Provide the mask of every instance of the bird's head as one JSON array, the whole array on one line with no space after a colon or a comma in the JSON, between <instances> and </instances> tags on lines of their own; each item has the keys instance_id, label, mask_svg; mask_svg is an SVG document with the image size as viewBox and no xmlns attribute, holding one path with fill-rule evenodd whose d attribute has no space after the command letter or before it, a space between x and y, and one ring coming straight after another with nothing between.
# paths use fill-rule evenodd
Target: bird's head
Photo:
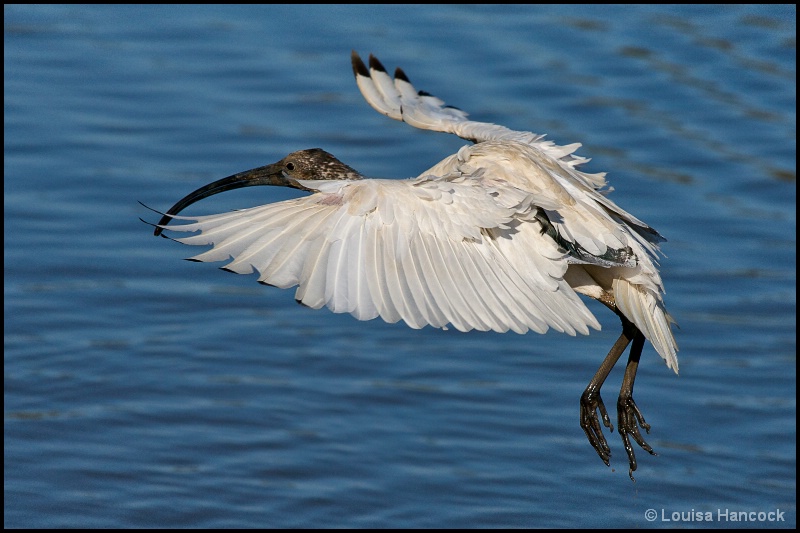
<instances>
[{"instance_id":1,"label":"bird's head","mask_svg":"<svg viewBox=\"0 0 800 533\"><path fill-rule=\"evenodd\" d=\"M211 183L192 192L173 205L160 220L154 232L156 236L160 235L165 225L177 214L190 205L204 198L226 191L244 187L266 185L290 187L314 192L313 185L307 182L319 180L357 180L363 178L358 172L341 162L328 152L318 148L295 151L275 163L238 173Z\"/></svg>"}]
</instances>

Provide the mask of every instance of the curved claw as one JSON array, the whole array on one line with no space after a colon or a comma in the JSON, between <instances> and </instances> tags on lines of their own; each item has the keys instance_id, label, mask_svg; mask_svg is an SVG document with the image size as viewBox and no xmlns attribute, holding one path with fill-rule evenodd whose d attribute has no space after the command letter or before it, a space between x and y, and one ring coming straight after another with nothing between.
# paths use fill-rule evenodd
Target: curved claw
<instances>
[{"instance_id":1,"label":"curved claw","mask_svg":"<svg viewBox=\"0 0 800 533\"><path fill-rule=\"evenodd\" d=\"M587 389L581 396L580 403L580 424L586 435L590 443L606 465L610 467L610 461L611 451L606 439L603 434L597 414L598 409L603 421L603 425L613 431L613 426L602 399L599 392L594 392Z\"/></svg>"},{"instance_id":2,"label":"curved claw","mask_svg":"<svg viewBox=\"0 0 800 533\"><path fill-rule=\"evenodd\" d=\"M637 464L633 447L630 442L629 435L633 437L634 441L643 449L652 455L657 455L652 448L643 438L639 430L639 426L649 433L651 426L647 424L641 412L632 397L620 395L617 402L618 418L618 431L622 438L623 442L629 461L629 476L634 483L633 471L637 470Z\"/></svg>"}]
</instances>

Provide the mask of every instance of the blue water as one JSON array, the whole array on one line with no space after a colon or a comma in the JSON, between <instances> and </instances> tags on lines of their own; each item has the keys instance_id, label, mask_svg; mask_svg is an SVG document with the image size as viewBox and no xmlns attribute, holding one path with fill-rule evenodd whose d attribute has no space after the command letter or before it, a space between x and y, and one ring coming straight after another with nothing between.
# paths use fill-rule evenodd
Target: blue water
<instances>
[{"instance_id":1,"label":"blue water","mask_svg":"<svg viewBox=\"0 0 800 533\"><path fill-rule=\"evenodd\" d=\"M9 527L754 527L796 525L796 13L795 6L504 7L500 6L200 7L8 6L4 7L4 526ZM675 376L648 345L636 384L636 400L653 429L647 439L660 455L640 453L635 485L630 481L619 435L609 434L613 467L603 466L578 426L578 397L619 333L618 320L600 305L590 304L605 328L589 337L471 333L410 328L299 307L289 291L257 285L253 276L233 276L209 265L181 261L198 251L158 238L138 218L156 220L137 200L162 210L201 185L235 172L272 162L295 150L321 146L368 176L412 177L462 146L463 141L391 121L370 109L356 89L349 64L350 49L376 54L391 69L401 65L415 84L483 120L547 134L561 144L581 141L589 172L608 171L615 201L666 235L662 265L669 309L679 322L681 376ZM229 192L192 206L192 213L214 213L288 198L297 191L263 188ZM782 521L730 522L731 513L756 512ZM622 369L615 370L603 391L612 409Z\"/></svg>"}]
</instances>

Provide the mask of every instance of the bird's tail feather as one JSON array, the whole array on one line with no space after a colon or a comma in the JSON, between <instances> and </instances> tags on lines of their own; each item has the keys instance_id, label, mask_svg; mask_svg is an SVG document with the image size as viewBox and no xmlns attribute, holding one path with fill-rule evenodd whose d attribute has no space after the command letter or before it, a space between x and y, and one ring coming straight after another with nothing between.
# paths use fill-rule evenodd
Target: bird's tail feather
<instances>
[{"instance_id":1,"label":"bird's tail feather","mask_svg":"<svg viewBox=\"0 0 800 533\"><path fill-rule=\"evenodd\" d=\"M675 321L666 310L660 296L639 285L633 284L623 279L616 279L613 283L614 294L617 306L626 317L631 320L650 342L665 361L668 367L678 373L678 366L677 355L678 347L674 336L671 330L671 326Z\"/></svg>"}]
</instances>

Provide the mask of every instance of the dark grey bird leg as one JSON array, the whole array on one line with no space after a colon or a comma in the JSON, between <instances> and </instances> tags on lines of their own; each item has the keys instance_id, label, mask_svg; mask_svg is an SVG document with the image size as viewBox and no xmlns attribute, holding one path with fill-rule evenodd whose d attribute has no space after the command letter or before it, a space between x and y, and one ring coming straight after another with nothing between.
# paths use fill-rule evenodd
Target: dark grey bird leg
<instances>
[{"instance_id":1,"label":"dark grey bird leg","mask_svg":"<svg viewBox=\"0 0 800 533\"><path fill-rule=\"evenodd\" d=\"M656 455L650 446L644 441L639 430L639 425L648 432L650 427L645 421L632 396L636 373L645 338L641 332L618 310L613 302L600 300L620 317L623 329L620 336L587 386L580 399L580 423L590 443L606 465L610 465L611 452L603 433L597 413L599 410L604 426L613 431L613 427L600 394L600 390L604 382L626 348L633 341L617 404L618 418L618 430L622 438L630 463L629 476L634 480L632 473L637 467L634 451L629 438L630 434L636 443L651 454Z\"/></svg>"},{"instance_id":2,"label":"dark grey bird leg","mask_svg":"<svg viewBox=\"0 0 800 533\"><path fill-rule=\"evenodd\" d=\"M605 464L610 467L610 459L611 451L603 434L597 414L598 409L604 425L613 432L613 427L600 394L600 389L614 366L635 335L637 328L613 307L611 308L622 318L623 330L620 336L591 380L581 396L580 403L580 423L589 441Z\"/></svg>"},{"instance_id":3,"label":"dark grey bird leg","mask_svg":"<svg viewBox=\"0 0 800 533\"><path fill-rule=\"evenodd\" d=\"M651 455L657 455L649 444L645 442L639 430L640 425L648 434L651 426L647 424L641 412L632 397L634 384L639 362L645 339L644 335L637 329L630 351L617 404L618 418L618 431L622 438L629 461L629 476L634 481L633 472L638 468L633 448L628 435L632 436L636 443Z\"/></svg>"}]
</instances>

